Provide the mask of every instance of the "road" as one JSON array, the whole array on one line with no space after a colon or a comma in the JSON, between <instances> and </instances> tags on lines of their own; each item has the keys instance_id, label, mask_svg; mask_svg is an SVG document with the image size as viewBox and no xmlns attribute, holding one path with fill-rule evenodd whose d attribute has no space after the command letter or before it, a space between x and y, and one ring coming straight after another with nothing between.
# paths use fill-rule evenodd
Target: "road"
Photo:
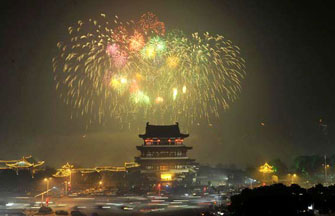
<instances>
[{"instance_id":1,"label":"road","mask_svg":"<svg viewBox=\"0 0 335 216\"><path fill-rule=\"evenodd\" d=\"M180 196L172 196L166 197L154 196L148 197L136 196L102 197L96 196L98 197L72 197L50 198L49 205L54 211L60 210L64 210L70 213L72 211L79 211L86 215L93 215L93 213L100 215L163 215L184 215L182 216L191 215L201 215L201 213L213 207L218 201L214 197ZM39 199L35 199L31 197L7 197L0 200L0 214L5 212L10 215L9 212L18 212L23 211L28 215L34 215L38 210L41 205L41 201Z\"/></svg>"}]
</instances>

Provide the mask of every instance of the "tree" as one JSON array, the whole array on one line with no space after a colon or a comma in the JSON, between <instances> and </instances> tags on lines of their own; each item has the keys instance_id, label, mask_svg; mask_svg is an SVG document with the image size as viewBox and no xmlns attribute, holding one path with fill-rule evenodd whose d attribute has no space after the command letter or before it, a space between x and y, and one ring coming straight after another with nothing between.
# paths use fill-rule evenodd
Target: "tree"
<instances>
[{"instance_id":1,"label":"tree","mask_svg":"<svg viewBox=\"0 0 335 216\"><path fill-rule=\"evenodd\" d=\"M313 175L321 171L322 171L322 164L324 164L324 160L323 156L319 155L314 155L310 156L299 156L294 159L294 163L293 167L297 173L303 174L306 175Z\"/></svg>"},{"instance_id":2,"label":"tree","mask_svg":"<svg viewBox=\"0 0 335 216\"><path fill-rule=\"evenodd\" d=\"M275 174L279 176L286 175L288 173L288 169L287 165L278 158L276 159L275 159L271 161L270 162L271 165L274 166L275 172Z\"/></svg>"},{"instance_id":3,"label":"tree","mask_svg":"<svg viewBox=\"0 0 335 216\"><path fill-rule=\"evenodd\" d=\"M306 211L311 202L311 201L307 199L306 190L302 188L297 185L292 185L290 188L282 184L276 184L274 185L256 188L252 190L248 189L244 189L240 194L231 197L231 204L229 207L229 209L233 215L249 216L260 215L258 216L267 215L281 216L284 215L300 215L304 210Z\"/></svg>"}]
</instances>

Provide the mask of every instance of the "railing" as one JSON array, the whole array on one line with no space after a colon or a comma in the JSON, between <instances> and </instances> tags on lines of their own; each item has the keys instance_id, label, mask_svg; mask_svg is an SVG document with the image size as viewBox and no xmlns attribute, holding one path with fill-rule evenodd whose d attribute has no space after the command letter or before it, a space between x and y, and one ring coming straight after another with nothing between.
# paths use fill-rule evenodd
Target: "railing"
<instances>
[{"instance_id":1,"label":"railing","mask_svg":"<svg viewBox=\"0 0 335 216\"><path fill-rule=\"evenodd\" d=\"M190 159L187 157L179 156L181 157L135 157L136 159L147 160L161 160L168 159L166 160L177 159Z\"/></svg>"}]
</instances>

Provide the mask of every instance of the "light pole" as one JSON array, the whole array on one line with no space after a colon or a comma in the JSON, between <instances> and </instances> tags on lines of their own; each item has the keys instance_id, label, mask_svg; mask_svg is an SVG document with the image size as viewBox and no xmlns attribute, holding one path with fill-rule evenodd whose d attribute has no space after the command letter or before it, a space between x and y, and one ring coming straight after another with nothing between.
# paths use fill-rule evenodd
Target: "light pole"
<instances>
[{"instance_id":1,"label":"light pole","mask_svg":"<svg viewBox=\"0 0 335 216\"><path fill-rule=\"evenodd\" d=\"M294 178L295 179L297 175L295 173L292 175L291 184L295 183L294 182Z\"/></svg>"},{"instance_id":2,"label":"light pole","mask_svg":"<svg viewBox=\"0 0 335 216\"><path fill-rule=\"evenodd\" d=\"M41 206L43 206L44 197L44 193L42 193L41 198Z\"/></svg>"},{"instance_id":3,"label":"light pole","mask_svg":"<svg viewBox=\"0 0 335 216\"><path fill-rule=\"evenodd\" d=\"M331 167L330 166L329 163L328 165L326 160L327 158L325 154L324 156L324 170L325 184L327 184L327 174L328 176L327 172L327 168Z\"/></svg>"},{"instance_id":4,"label":"light pole","mask_svg":"<svg viewBox=\"0 0 335 216\"><path fill-rule=\"evenodd\" d=\"M44 180L46 183L46 191L47 191L46 195L48 196L49 186L49 181L53 178L49 177L51 178L44 178Z\"/></svg>"},{"instance_id":5,"label":"light pole","mask_svg":"<svg viewBox=\"0 0 335 216\"><path fill-rule=\"evenodd\" d=\"M293 184L294 184L295 180L295 179L297 176L297 174L293 173L295 174L288 174L289 180L290 178L290 183Z\"/></svg>"},{"instance_id":6,"label":"light pole","mask_svg":"<svg viewBox=\"0 0 335 216\"><path fill-rule=\"evenodd\" d=\"M64 184L65 189L64 194L67 195L67 194L68 188L67 190L68 183L69 182L65 181Z\"/></svg>"},{"instance_id":7,"label":"light pole","mask_svg":"<svg viewBox=\"0 0 335 216\"><path fill-rule=\"evenodd\" d=\"M293 178L291 174L289 172L288 176L288 180L292 186L292 182Z\"/></svg>"},{"instance_id":8,"label":"light pole","mask_svg":"<svg viewBox=\"0 0 335 216\"><path fill-rule=\"evenodd\" d=\"M69 175L69 182L68 183L70 187L69 190L73 189L72 188L72 173L71 169L68 169Z\"/></svg>"},{"instance_id":9,"label":"light pole","mask_svg":"<svg viewBox=\"0 0 335 216\"><path fill-rule=\"evenodd\" d=\"M70 184L72 187L72 173L70 169Z\"/></svg>"},{"instance_id":10,"label":"light pole","mask_svg":"<svg viewBox=\"0 0 335 216\"><path fill-rule=\"evenodd\" d=\"M44 197L44 193L45 194L49 191L54 190L52 189L56 189L56 187L52 187L52 188L39 194L34 197L35 198L39 197L40 195L41 197L41 206L43 206Z\"/></svg>"}]
</instances>

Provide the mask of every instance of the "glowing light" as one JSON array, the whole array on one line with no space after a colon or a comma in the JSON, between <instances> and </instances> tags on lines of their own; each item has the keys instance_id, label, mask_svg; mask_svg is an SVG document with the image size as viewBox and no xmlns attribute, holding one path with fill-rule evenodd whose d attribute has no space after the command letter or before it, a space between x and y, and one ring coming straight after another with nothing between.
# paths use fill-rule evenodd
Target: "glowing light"
<instances>
[{"instance_id":1,"label":"glowing light","mask_svg":"<svg viewBox=\"0 0 335 216\"><path fill-rule=\"evenodd\" d=\"M104 166L89 168L76 168L68 163L67 163L60 168L59 168L55 174L52 175L55 177L62 178L66 177L70 177L70 181L65 181L70 187L71 183L71 174L74 173L88 174L89 173L106 171L113 172L126 172L128 168L138 167L139 166L137 163L131 162L126 162L125 161L124 166ZM101 184L102 186L103 182L102 180L98 182L100 186ZM50 180L52 179L50 178L49 178Z\"/></svg>"},{"instance_id":2,"label":"glowing light","mask_svg":"<svg viewBox=\"0 0 335 216\"><path fill-rule=\"evenodd\" d=\"M140 73L136 73L135 77L137 78L135 79L140 81L144 78L143 77Z\"/></svg>"},{"instance_id":3,"label":"glowing light","mask_svg":"<svg viewBox=\"0 0 335 216\"><path fill-rule=\"evenodd\" d=\"M157 44L157 47L156 47L158 51L162 51L165 47L166 46L162 43Z\"/></svg>"},{"instance_id":4,"label":"glowing light","mask_svg":"<svg viewBox=\"0 0 335 216\"><path fill-rule=\"evenodd\" d=\"M121 78L120 80L122 84L126 84L127 83L127 79L125 78Z\"/></svg>"},{"instance_id":5,"label":"glowing light","mask_svg":"<svg viewBox=\"0 0 335 216\"><path fill-rule=\"evenodd\" d=\"M164 51L164 50L166 46L165 41L164 41L159 37L155 37L153 38L149 41L149 42L157 52L161 52Z\"/></svg>"},{"instance_id":6,"label":"glowing light","mask_svg":"<svg viewBox=\"0 0 335 216\"><path fill-rule=\"evenodd\" d=\"M131 84L129 89L130 93L133 93L139 91L139 86L136 80L133 80Z\"/></svg>"},{"instance_id":7,"label":"glowing light","mask_svg":"<svg viewBox=\"0 0 335 216\"><path fill-rule=\"evenodd\" d=\"M259 171L260 172L266 174L275 172L274 171L274 167L270 165L267 163L263 164L265 165L260 166Z\"/></svg>"},{"instance_id":8,"label":"glowing light","mask_svg":"<svg viewBox=\"0 0 335 216\"><path fill-rule=\"evenodd\" d=\"M178 57L172 56L171 56L167 58L166 63L168 66L168 67L173 68L177 67L179 63L179 61L180 61Z\"/></svg>"},{"instance_id":9,"label":"glowing light","mask_svg":"<svg viewBox=\"0 0 335 216\"><path fill-rule=\"evenodd\" d=\"M144 52L144 57L147 58L151 59L155 57L156 56L156 52L154 47L150 45L145 48L144 49L143 54Z\"/></svg>"},{"instance_id":10,"label":"glowing light","mask_svg":"<svg viewBox=\"0 0 335 216\"><path fill-rule=\"evenodd\" d=\"M157 43L156 48L157 51L163 51L165 48L165 43L161 41Z\"/></svg>"},{"instance_id":11,"label":"glowing light","mask_svg":"<svg viewBox=\"0 0 335 216\"><path fill-rule=\"evenodd\" d=\"M17 160L0 160L0 163L4 163L6 165L0 167L2 169L15 169L17 172L19 169L32 168L37 168L45 163L43 162L45 161L39 161L35 163L33 162L31 163L26 160L32 157L31 156L25 157L25 156L21 158L23 159Z\"/></svg>"},{"instance_id":12,"label":"glowing light","mask_svg":"<svg viewBox=\"0 0 335 216\"><path fill-rule=\"evenodd\" d=\"M162 173L161 176L161 180L164 181L171 181L172 179L172 175L169 173Z\"/></svg>"},{"instance_id":13,"label":"glowing light","mask_svg":"<svg viewBox=\"0 0 335 216\"><path fill-rule=\"evenodd\" d=\"M119 46L116 44L112 44L110 45L111 44L107 45L107 47L106 51L108 55L112 56L116 55L119 51Z\"/></svg>"},{"instance_id":14,"label":"glowing light","mask_svg":"<svg viewBox=\"0 0 335 216\"><path fill-rule=\"evenodd\" d=\"M129 46L130 50L135 51L137 51L141 49L144 45L145 44L143 35L139 33L136 30L134 34L131 38L130 36L130 41Z\"/></svg>"},{"instance_id":15,"label":"glowing light","mask_svg":"<svg viewBox=\"0 0 335 216\"><path fill-rule=\"evenodd\" d=\"M156 97L155 102L156 103L158 104L163 102L165 100L161 97Z\"/></svg>"},{"instance_id":16,"label":"glowing light","mask_svg":"<svg viewBox=\"0 0 335 216\"><path fill-rule=\"evenodd\" d=\"M115 55L113 55L113 62L115 66L115 67L119 68L124 66L126 64L127 60L127 54L123 52Z\"/></svg>"},{"instance_id":17,"label":"glowing light","mask_svg":"<svg viewBox=\"0 0 335 216\"><path fill-rule=\"evenodd\" d=\"M121 82L120 84L119 80L115 79L112 79L110 85L115 89L119 89L121 85L120 86Z\"/></svg>"},{"instance_id":18,"label":"glowing light","mask_svg":"<svg viewBox=\"0 0 335 216\"><path fill-rule=\"evenodd\" d=\"M149 12L142 15L138 23L145 33L146 34L154 33L158 35L164 35L165 33L165 27L164 23L159 21L158 17L154 14L150 12Z\"/></svg>"},{"instance_id":19,"label":"glowing light","mask_svg":"<svg viewBox=\"0 0 335 216\"><path fill-rule=\"evenodd\" d=\"M149 104L150 102L150 98L145 94L141 91L137 91L136 93L132 94L133 102L136 104L140 103L145 104Z\"/></svg>"},{"instance_id":20,"label":"glowing light","mask_svg":"<svg viewBox=\"0 0 335 216\"><path fill-rule=\"evenodd\" d=\"M177 88L173 88L173 100L175 100L177 96L178 92Z\"/></svg>"},{"instance_id":21,"label":"glowing light","mask_svg":"<svg viewBox=\"0 0 335 216\"><path fill-rule=\"evenodd\" d=\"M145 141L146 145L151 145L153 143L153 139L146 139Z\"/></svg>"},{"instance_id":22,"label":"glowing light","mask_svg":"<svg viewBox=\"0 0 335 216\"><path fill-rule=\"evenodd\" d=\"M185 95L187 89L185 85L184 87L183 85L182 91Z\"/></svg>"},{"instance_id":23,"label":"glowing light","mask_svg":"<svg viewBox=\"0 0 335 216\"><path fill-rule=\"evenodd\" d=\"M175 139L175 143L178 144L183 144L183 139Z\"/></svg>"}]
</instances>

